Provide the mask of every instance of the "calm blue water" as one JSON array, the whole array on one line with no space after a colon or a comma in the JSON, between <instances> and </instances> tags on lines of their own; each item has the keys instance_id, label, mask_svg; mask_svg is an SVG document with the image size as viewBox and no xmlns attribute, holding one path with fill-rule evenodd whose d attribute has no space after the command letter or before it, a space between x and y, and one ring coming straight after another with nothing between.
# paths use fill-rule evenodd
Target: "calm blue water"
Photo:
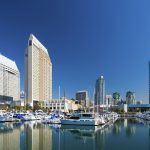
<instances>
[{"instance_id":1,"label":"calm blue water","mask_svg":"<svg viewBox=\"0 0 150 150\"><path fill-rule=\"evenodd\" d=\"M0 150L136 150L150 150L150 123L134 119L119 119L113 124L103 127L68 126L54 125L56 126L42 124L39 122L11 123L0 123Z\"/></svg>"}]
</instances>

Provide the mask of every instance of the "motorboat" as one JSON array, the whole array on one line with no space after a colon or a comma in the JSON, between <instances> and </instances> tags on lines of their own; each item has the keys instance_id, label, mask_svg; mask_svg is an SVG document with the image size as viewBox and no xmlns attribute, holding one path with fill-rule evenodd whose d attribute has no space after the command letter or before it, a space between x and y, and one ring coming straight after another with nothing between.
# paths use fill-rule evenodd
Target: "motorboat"
<instances>
[{"instance_id":1,"label":"motorboat","mask_svg":"<svg viewBox=\"0 0 150 150\"><path fill-rule=\"evenodd\" d=\"M73 114L70 118L63 119L61 120L61 124L68 125L83 125L96 126L105 124L105 121L103 117L100 118L99 116L93 113L77 113Z\"/></svg>"},{"instance_id":2,"label":"motorboat","mask_svg":"<svg viewBox=\"0 0 150 150\"><path fill-rule=\"evenodd\" d=\"M138 112L135 116L138 118L150 121L150 112L148 110L147 112L139 113Z\"/></svg>"},{"instance_id":3,"label":"motorboat","mask_svg":"<svg viewBox=\"0 0 150 150\"><path fill-rule=\"evenodd\" d=\"M55 114L51 114L49 115L44 117L42 121L43 123L54 124L60 124L61 122L62 116L60 116Z\"/></svg>"},{"instance_id":4,"label":"motorboat","mask_svg":"<svg viewBox=\"0 0 150 150\"><path fill-rule=\"evenodd\" d=\"M0 115L0 122L2 122L6 121L6 117L5 117L4 113L1 112Z\"/></svg>"},{"instance_id":5,"label":"motorboat","mask_svg":"<svg viewBox=\"0 0 150 150\"><path fill-rule=\"evenodd\" d=\"M0 122L10 122L21 121L19 119L15 118L13 118L13 114L11 113L0 113Z\"/></svg>"}]
</instances>

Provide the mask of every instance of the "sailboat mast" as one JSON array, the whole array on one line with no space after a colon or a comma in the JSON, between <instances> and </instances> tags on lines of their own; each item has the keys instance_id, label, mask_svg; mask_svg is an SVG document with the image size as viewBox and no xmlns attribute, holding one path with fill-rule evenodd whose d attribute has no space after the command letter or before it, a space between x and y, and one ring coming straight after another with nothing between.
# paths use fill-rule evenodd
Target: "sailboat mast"
<instances>
[{"instance_id":1,"label":"sailboat mast","mask_svg":"<svg viewBox=\"0 0 150 150\"><path fill-rule=\"evenodd\" d=\"M95 89L94 87L93 94L93 113L95 113L95 104L94 100L95 94Z\"/></svg>"},{"instance_id":2,"label":"sailboat mast","mask_svg":"<svg viewBox=\"0 0 150 150\"><path fill-rule=\"evenodd\" d=\"M59 103L60 101L60 84L59 86Z\"/></svg>"},{"instance_id":3,"label":"sailboat mast","mask_svg":"<svg viewBox=\"0 0 150 150\"><path fill-rule=\"evenodd\" d=\"M65 89L64 91L64 112L66 112L66 107L65 94Z\"/></svg>"},{"instance_id":4,"label":"sailboat mast","mask_svg":"<svg viewBox=\"0 0 150 150\"><path fill-rule=\"evenodd\" d=\"M61 107L60 103L61 105L60 100L60 84L59 87L59 103L58 101L59 105L59 109L58 112L60 115L60 109L61 111L60 105Z\"/></svg>"}]
</instances>

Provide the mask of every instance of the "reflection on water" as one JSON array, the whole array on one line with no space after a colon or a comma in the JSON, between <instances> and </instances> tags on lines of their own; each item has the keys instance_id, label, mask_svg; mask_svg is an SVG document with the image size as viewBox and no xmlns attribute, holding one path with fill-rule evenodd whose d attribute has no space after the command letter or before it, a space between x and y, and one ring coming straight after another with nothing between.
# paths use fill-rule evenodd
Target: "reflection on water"
<instances>
[{"instance_id":1,"label":"reflection on water","mask_svg":"<svg viewBox=\"0 0 150 150\"><path fill-rule=\"evenodd\" d=\"M26 122L24 123L0 123L0 150L22 150L52 150L52 130L45 125L42 124L37 122Z\"/></svg>"},{"instance_id":2,"label":"reflection on water","mask_svg":"<svg viewBox=\"0 0 150 150\"><path fill-rule=\"evenodd\" d=\"M24 143L26 147L26 149L31 150L51 150L52 148L52 131L48 128L47 127L47 126L40 123L34 122L29 122L31 123L27 123L24 125L25 137L25 143Z\"/></svg>"},{"instance_id":3,"label":"reflection on water","mask_svg":"<svg viewBox=\"0 0 150 150\"><path fill-rule=\"evenodd\" d=\"M0 150L4 150L11 149L15 150L16 148L16 150L20 148L20 144L19 146L20 141L19 134L19 130L15 128L14 129L12 124L5 123L7 124L0 124ZM15 143L17 144L14 144Z\"/></svg>"},{"instance_id":4,"label":"reflection on water","mask_svg":"<svg viewBox=\"0 0 150 150\"><path fill-rule=\"evenodd\" d=\"M78 150L76 149L85 150L124 150L131 149L142 150L140 149L149 150L150 148L150 125L149 127L150 122L146 122L142 120L132 119L119 119L114 123L112 123L105 126L96 127L92 126L81 126L59 125L46 125L39 122L12 123L0 123L0 150Z\"/></svg>"},{"instance_id":5,"label":"reflection on water","mask_svg":"<svg viewBox=\"0 0 150 150\"><path fill-rule=\"evenodd\" d=\"M131 136L135 134L136 130L136 125L134 125L138 123L135 119L131 118L133 119L129 118L128 119L126 118L124 119L120 119L116 121L114 125L112 130L113 134L117 136L118 135L122 134L123 127L125 130L126 136L130 137Z\"/></svg>"}]
</instances>

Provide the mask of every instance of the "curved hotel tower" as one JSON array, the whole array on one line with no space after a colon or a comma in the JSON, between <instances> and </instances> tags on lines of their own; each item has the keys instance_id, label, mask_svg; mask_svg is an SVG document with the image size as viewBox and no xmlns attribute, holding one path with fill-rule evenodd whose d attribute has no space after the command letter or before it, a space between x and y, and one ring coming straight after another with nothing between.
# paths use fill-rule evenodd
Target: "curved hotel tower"
<instances>
[{"instance_id":1,"label":"curved hotel tower","mask_svg":"<svg viewBox=\"0 0 150 150\"><path fill-rule=\"evenodd\" d=\"M25 95L26 103L30 105L31 106L33 106L33 102L39 102L47 100L50 101L52 98L52 65L51 60L49 56L48 51L35 37L35 36L31 34L28 41L28 46L26 50L25 57Z\"/></svg>"},{"instance_id":2,"label":"curved hotel tower","mask_svg":"<svg viewBox=\"0 0 150 150\"><path fill-rule=\"evenodd\" d=\"M101 76L96 80L95 89L95 105L101 105L105 104L105 81L103 76Z\"/></svg>"},{"instance_id":3,"label":"curved hotel tower","mask_svg":"<svg viewBox=\"0 0 150 150\"><path fill-rule=\"evenodd\" d=\"M0 54L0 102L5 102L3 103L15 101L20 99L20 74L15 62L4 56Z\"/></svg>"}]
</instances>

